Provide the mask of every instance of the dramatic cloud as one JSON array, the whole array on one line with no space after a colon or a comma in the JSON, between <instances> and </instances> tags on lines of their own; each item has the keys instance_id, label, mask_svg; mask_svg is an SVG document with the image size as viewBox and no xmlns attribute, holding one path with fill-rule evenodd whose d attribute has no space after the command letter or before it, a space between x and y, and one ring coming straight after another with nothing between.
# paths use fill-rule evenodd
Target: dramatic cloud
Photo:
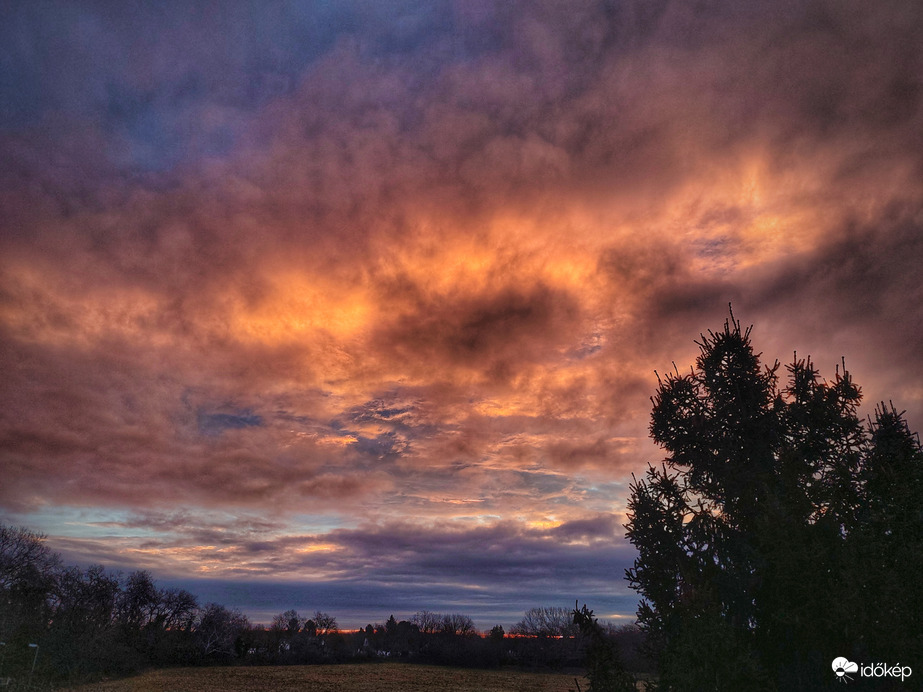
<instances>
[{"instance_id":1,"label":"dramatic cloud","mask_svg":"<svg viewBox=\"0 0 923 692\"><path fill-rule=\"evenodd\" d=\"M166 9L145 3L11 3L0 31L0 392L0 508L6 520L43 529L66 556L174 578L323 584L331 604L365 580L386 618L388 599L406 606L407 583L435 600L418 607L463 609L467 598L483 617L516 587L537 597L591 595L615 613L632 613L620 575L631 559L622 535L628 480L662 455L646 437L656 371L689 367L699 332L722 325L730 302L769 361L810 354L826 377L844 356L868 403L892 399L917 430L923 423L923 276L923 10L907 2L618 2L357 2L245 2Z\"/></svg>"}]
</instances>

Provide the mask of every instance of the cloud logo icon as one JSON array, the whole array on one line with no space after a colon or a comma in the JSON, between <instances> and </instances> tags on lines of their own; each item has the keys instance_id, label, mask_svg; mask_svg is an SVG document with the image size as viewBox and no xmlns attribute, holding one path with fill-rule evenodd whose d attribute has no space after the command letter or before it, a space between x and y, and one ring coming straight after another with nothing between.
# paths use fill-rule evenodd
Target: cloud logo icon
<instances>
[{"instance_id":1,"label":"cloud logo icon","mask_svg":"<svg viewBox=\"0 0 923 692\"><path fill-rule=\"evenodd\" d=\"M832 668L840 681L845 682L851 679L848 673L857 673L859 668L857 663L848 661L845 657L836 657L832 663Z\"/></svg>"}]
</instances>

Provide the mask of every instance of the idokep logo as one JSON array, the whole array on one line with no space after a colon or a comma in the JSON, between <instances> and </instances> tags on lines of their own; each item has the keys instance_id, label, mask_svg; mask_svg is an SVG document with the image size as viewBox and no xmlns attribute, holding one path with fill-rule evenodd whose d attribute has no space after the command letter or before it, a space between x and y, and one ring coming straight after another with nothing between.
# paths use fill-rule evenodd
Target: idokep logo
<instances>
[{"instance_id":1,"label":"idokep logo","mask_svg":"<svg viewBox=\"0 0 923 692\"><path fill-rule=\"evenodd\" d=\"M833 660L832 667L840 682L845 682L853 679L847 673L858 673L858 664L849 661L843 657L838 657Z\"/></svg>"},{"instance_id":2,"label":"idokep logo","mask_svg":"<svg viewBox=\"0 0 923 692\"><path fill-rule=\"evenodd\" d=\"M885 663L864 664L860 665L843 657L836 657L832 663L832 668L839 682L845 683L854 679L850 674L859 673L862 678L883 678L887 677L900 678L902 682L912 675L912 670L910 666L902 666L898 664L892 666Z\"/></svg>"}]
</instances>

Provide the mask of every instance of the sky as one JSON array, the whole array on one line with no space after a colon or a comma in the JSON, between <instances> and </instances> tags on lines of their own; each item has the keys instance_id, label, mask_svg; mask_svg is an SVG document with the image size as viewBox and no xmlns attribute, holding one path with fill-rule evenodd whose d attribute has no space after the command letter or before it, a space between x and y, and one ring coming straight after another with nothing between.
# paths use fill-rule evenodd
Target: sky
<instances>
[{"instance_id":1,"label":"sky","mask_svg":"<svg viewBox=\"0 0 923 692\"><path fill-rule=\"evenodd\" d=\"M691 367L699 333L722 327L730 304L767 362L809 356L828 379L842 360L864 392L863 416L891 400L917 431L923 424L923 6L911 0L573 0L398 0L173 2L2 1L0 16L0 522L41 530L67 563L147 570L160 582L236 608L262 623L285 609L329 611L347 628L426 610L469 614L481 628L515 623L530 607L586 602L602 618L632 620L638 599L622 578L635 556L623 530L629 481L665 456L647 437L656 373Z\"/></svg>"}]
</instances>

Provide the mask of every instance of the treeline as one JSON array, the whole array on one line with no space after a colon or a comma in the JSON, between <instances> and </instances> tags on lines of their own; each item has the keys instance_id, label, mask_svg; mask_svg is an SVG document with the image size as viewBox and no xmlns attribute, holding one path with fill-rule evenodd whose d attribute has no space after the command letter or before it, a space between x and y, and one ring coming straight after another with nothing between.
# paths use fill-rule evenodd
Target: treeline
<instances>
[{"instance_id":1,"label":"treeline","mask_svg":"<svg viewBox=\"0 0 923 692\"><path fill-rule=\"evenodd\" d=\"M29 677L54 683L79 681L97 676L121 676L152 666L185 665L230 661L243 653L241 636L252 624L239 612L214 603L200 604L194 595L183 589L159 588L147 571L136 571L125 577L96 565L85 569L63 565L60 557L48 548L42 535L24 528L0 527L0 648L0 679Z\"/></svg>"},{"instance_id":2,"label":"treeline","mask_svg":"<svg viewBox=\"0 0 923 692\"><path fill-rule=\"evenodd\" d=\"M563 608L532 608L507 634L500 624L483 633L476 630L468 616L456 614L444 615L427 611L418 612L408 621L396 622L393 616L384 624L368 625L357 633L358 654L365 657L392 658L442 665L489 668L503 666L518 666L531 669L581 668L585 666L590 642L575 620L575 611ZM619 627L601 625L598 632L616 654L617 664L635 672L645 672L650 668L642 653L643 645L641 631L633 624Z\"/></svg>"},{"instance_id":3,"label":"treeline","mask_svg":"<svg viewBox=\"0 0 923 692\"><path fill-rule=\"evenodd\" d=\"M146 570L124 576L95 565L85 569L63 565L60 557L48 548L42 535L24 528L0 527L0 665L0 680L67 685L96 678L125 676L147 668L173 666L337 663L361 660L390 659L468 667L522 666L532 668L583 666L589 646L601 636L620 661L636 671L645 667L640 655L640 632L635 626L597 628L589 640L574 622L575 611L562 608L532 608L508 635L499 624L483 634L476 629L471 618L458 613L442 614L421 610L408 620L370 624L358 631L342 632L334 616L318 611L306 617L291 609L276 615L268 626L254 625L240 612L215 603L200 604L195 595L183 589L160 588Z\"/></svg>"}]
</instances>

